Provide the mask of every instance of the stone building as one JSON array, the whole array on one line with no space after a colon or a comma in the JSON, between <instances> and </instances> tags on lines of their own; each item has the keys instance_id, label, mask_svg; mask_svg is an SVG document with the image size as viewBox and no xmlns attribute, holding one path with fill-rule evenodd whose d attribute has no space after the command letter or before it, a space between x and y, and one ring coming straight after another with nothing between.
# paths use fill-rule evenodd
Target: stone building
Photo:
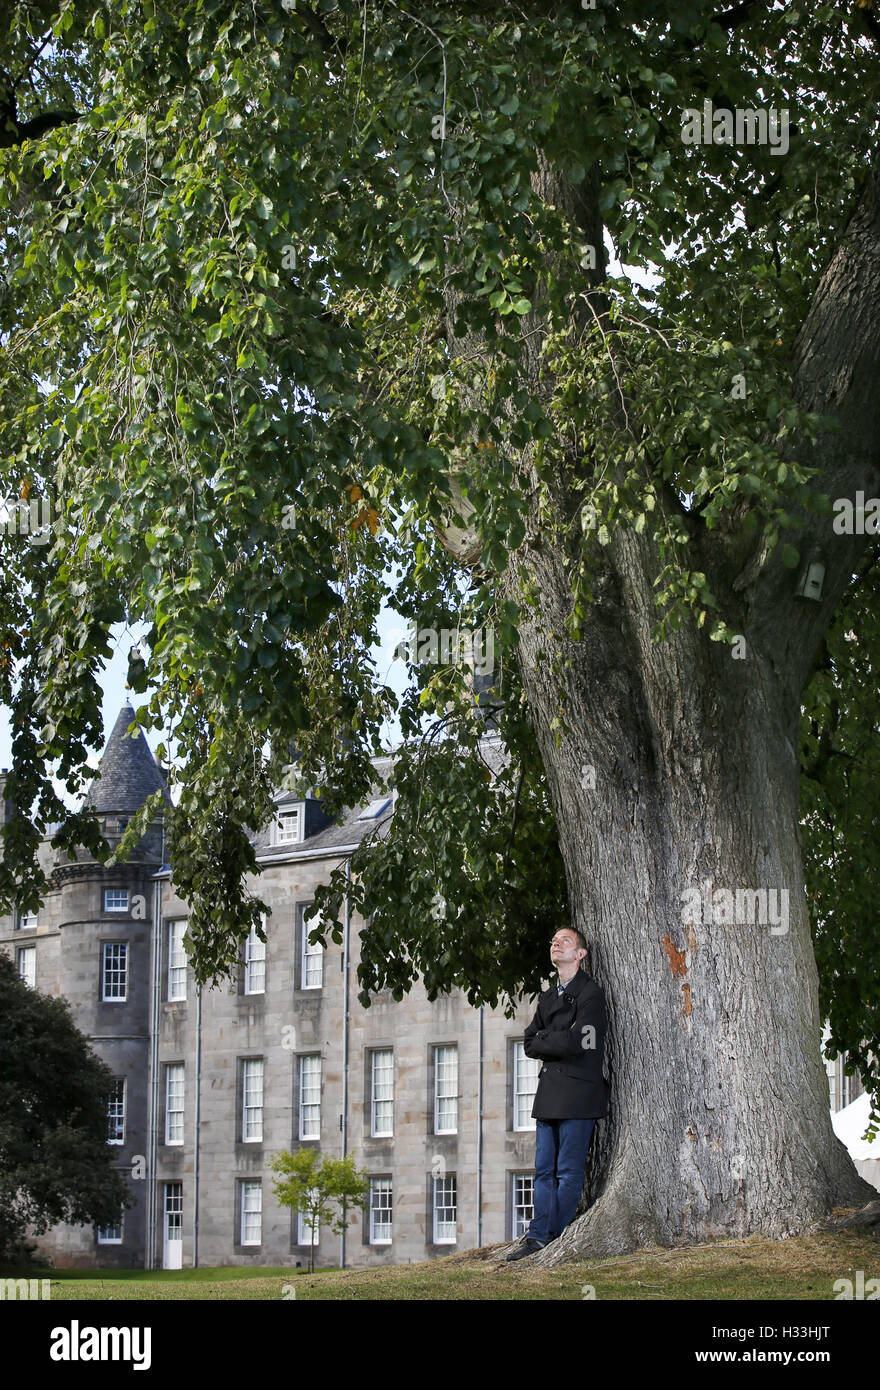
<instances>
[{"instance_id":1,"label":"stone building","mask_svg":"<svg viewBox=\"0 0 880 1390\"><path fill-rule=\"evenodd\" d=\"M244 950L236 981L225 987L197 990L182 944L188 914L164 863L161 819L126 863L109 870L83 855L74 861L44 843L42 851L52 887L37 917L0 917L0 947L14 954L21 974L40 991L67 997L77 1025L119 1079L108 1131L136 1202L112 1229L57 1226L37 1243L58 1266L294 1265L307 1259L310 1234L302 1220L277 1203L268 1161L277 1150L312 1145L332 1156L352 1155L371 1176L369 1206L352 1216L344 1236L316 1231L316 1264L349 1266L415 1261L517 1236L530 1220L535 1125L530 1113L539 1064L525 1057L520 1040L533 1008L525 1002L512 1020L498 1010L473 1008L459 991L430 1003L419 981L401 1003L380 992L365 1010L356 997L361 918L350 910L343 944L311 948L304 920L318 884L393 812L389 794L333 823L317 800L281 793L274 822L255 837L260 895L271 909L265 944L254 934ZM120 712L88 796L112 844L148 795L166 784L142 731L127 735L135 713L127 703ZM377 780L388 772L388 762L377 764Z\"/></svg>"}]
</instances>

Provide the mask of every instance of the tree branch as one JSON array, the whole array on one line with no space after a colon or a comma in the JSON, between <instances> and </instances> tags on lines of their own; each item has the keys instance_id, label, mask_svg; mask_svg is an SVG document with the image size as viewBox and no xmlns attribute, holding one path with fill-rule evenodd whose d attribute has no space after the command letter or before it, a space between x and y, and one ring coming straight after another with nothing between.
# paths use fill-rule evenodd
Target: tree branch
<instances>
[{"instance_id":1,"label":"tree branch","mask_svg":"<svg viewBox=\"0 0 880 1390\"><path fill-rule=\"evenodd\" d=\"M0 68L0 148L8 148L22 144L26 140L39 138L48 131L61 125L72 124L81 119L81 113L69 110L40 113L26 121L19 121L16 85L6 72Z\"/></svg>"},{"instance_id":2,"label":"tree branch","mask_svg":"<svg viewBox=\"0 0 880 1390\"><path fill-rule=\"evenodd\" d=\"M741 2L724 12L720 15L712 18L711 22L727 32L731 32L737 28L750 17L751 13L757 6L759 0L741 0Z\"/></svg>"},{"instance_id":3,"label":"tree branch","mask_svg":"<svg viewBox=\"0 0 880 1390\"><path fill-rule=\"evenodd\" d=\"M793 372L796 396L802 408L834 422L834 429L825 429L814 443L803 439L792 442L792 452L800 463L818 470L811 486L832 499L848 499L854 507L857 491L867 498L880 496L880 395L875 388L880 371L880 163L878 159L860 194L854 212L819 283L794 349ZM798 700L824 632L864 562L866 553L877 546L876 536L835 533L830 515L810 510L796 513L801 535L795 540L803 564L814 552L826 567L820 602L795 595L797 572L784 567L776 551L750 575L743 591L749 605L754 632L790 684L791 700Z\"/></svg>"},{"instance_id":4,"label":"tree branch","mask_svg":"<svg viewBox=\"0 0 880 1390\"><path fill-rule=\"evenodd\" d=\"M73 124L81 119L82 113L68 110L64 111L42 113L24 122L10 122L7 117L0 129L0 148L6 148L18 145L29 139L38 139L48 131L63 125Z\"/></svg>"}]
</instances>

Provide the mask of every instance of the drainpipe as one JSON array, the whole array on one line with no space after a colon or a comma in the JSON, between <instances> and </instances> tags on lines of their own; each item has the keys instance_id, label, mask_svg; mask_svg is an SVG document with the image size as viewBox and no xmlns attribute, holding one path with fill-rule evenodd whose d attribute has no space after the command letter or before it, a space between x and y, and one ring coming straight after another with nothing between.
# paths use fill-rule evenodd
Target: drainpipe
<instances>
[{"instance_id":1,"label":"drainpipe","mask_svg":"<svg viewBox=\"0 0 880 1390\"><path fill-rule=\"evenodd\" d=\"M350 929L351 925L350 894L346 890L345 903L345 926L343 967L344 971L343 1061L343 1089L341 1122L342 1136L342 1157L346 1158L348 1149L349 1040L350 957ZM341 1236L340 1268L346 1268L346 1221L343 1225ZM346 858L346 875L349 886L351 881L350 858ZM343 1202L343 1216L346 1216L345 1202Z\"/></svg>"},{"instance_id":2,"label":"drainpipe","mask_svg":"<svg viewBox=\"0 0 880 1390\"><path fill-rule=\"evenodd\" d=\"M161 914L163 880L155 875L153 934L151 957L151 1010L149 1064L149 1088L147 1126L147 1142L148 1186L144 1264L147 1269L153 1268L156 1237L156 1225L157 1181L156 1177L158 1096L159 1075L158 1058L160 1003ZM164 832L163 828L163 853L164 849Z\"/></svg>"},{"instance_id":3,"label":"drainpipe","mask_svg":"<svg viewBox=\"0 0 880 1390\"><path fill-rule=\"evenodd\" d=\"M200 1149L199 1145L200 1117L201 1050L202 1030L202 987L198 985L196 991L196 1072L195 1117L194 1168L193 1250L193 1268L198 1268L199 1204L199 1163Z\"/></svg>"},{"instance_id":4,"label":"drainpipe","mask_svg":"<svg viewBox=\"0 0 880 1390\"><path fill-rule=\"evenodd\" d=\"M482 1247L482 1175L483 1159L482 1155L483 1147L483 1082L484 1060L484 1007L480 1004L479 1011L478 1033L479 1043L478 1086L477 1108L478 1118L477 1149L477 1248Z\"/></svg>"}]
</instances>

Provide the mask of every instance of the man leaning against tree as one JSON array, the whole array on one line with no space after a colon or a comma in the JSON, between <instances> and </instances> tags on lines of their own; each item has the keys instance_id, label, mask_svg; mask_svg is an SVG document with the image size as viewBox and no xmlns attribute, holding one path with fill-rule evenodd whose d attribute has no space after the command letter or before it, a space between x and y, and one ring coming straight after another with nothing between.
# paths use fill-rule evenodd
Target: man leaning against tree
<instances>
[{"instance_id":1,"label":"man leaning against tree","mask_svg":"<svg viewBox=\"0 0 880 1390\"><path fill-rule=\"evenodd\" d=\"M533 1217L525 1238L506 1259L515 1260L534 1254L561 1233L574 1218L583 1187L586 1158L596 1119L607 1115L608 1088L602 1072L606 1022L605 991L580 968L587 955L586 940L579 931L567 927L556 932L549 951L558 979L539 998L535 1016L524 1032L524 1053L543 1062L531 1114L536 1121L536 1144Z\"/></svg>"}]
</instances>

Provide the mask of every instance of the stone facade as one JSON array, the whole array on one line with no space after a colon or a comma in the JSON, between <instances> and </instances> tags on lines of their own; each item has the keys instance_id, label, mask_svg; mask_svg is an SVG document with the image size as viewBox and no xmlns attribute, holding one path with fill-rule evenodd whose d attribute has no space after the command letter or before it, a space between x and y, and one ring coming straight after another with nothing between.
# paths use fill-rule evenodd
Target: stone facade
<instances>
[{"instance_id":1,"label":"stone facade","mask_svg":"<svg viewBox=\"0 0 880 1390\"><path fill-rule=\"evenodd\" d=\"M116 1163L128 1175L135 1205L126 1211L119 1231L57 1226L37 1243L56 1265L114 1267L216 1265L296 1265L309 1259L299 1220L276 1201L268 1160L280 1149L311 1145L334 1157L347 1153L378 1182L368 1209L351 1213L344 1240L326 1228L318 1234L317 1265L406 1263L509 1238L523 1229L534 1156L534 1122L529 1118L535 1063L517 1069L514 1052L533 1010L526 1002L510 1020L498 1009L474 1009L460 991L430 1003L419 980L401 1003L380 992L366 1010L356 998L361 919L352 910L346 941L306 958L303 920L316 888L359 842L391 816L390 801L364 820L355 809L342 825L329 822L316 801L296 801L290 794L278 797L278 821L255 838L262 876L252 885L271 909L265 945L228 986L197 991L190 967L181 968L175 944L188 913L163 863L160 821L126 864L107 870L94 862L52 858L52 887L35 925L0 917L0 949L36 948L34 987L68 998L78 1027L125 1085L124 1124ZM113 730L91 798L110 839L158 782L146 740L124 737L134 712L126 706ZM385 1217L390 1179L390 1231ZM516 1106L514 1075L523 1094Z\"/></svg>"}]
</instances>

